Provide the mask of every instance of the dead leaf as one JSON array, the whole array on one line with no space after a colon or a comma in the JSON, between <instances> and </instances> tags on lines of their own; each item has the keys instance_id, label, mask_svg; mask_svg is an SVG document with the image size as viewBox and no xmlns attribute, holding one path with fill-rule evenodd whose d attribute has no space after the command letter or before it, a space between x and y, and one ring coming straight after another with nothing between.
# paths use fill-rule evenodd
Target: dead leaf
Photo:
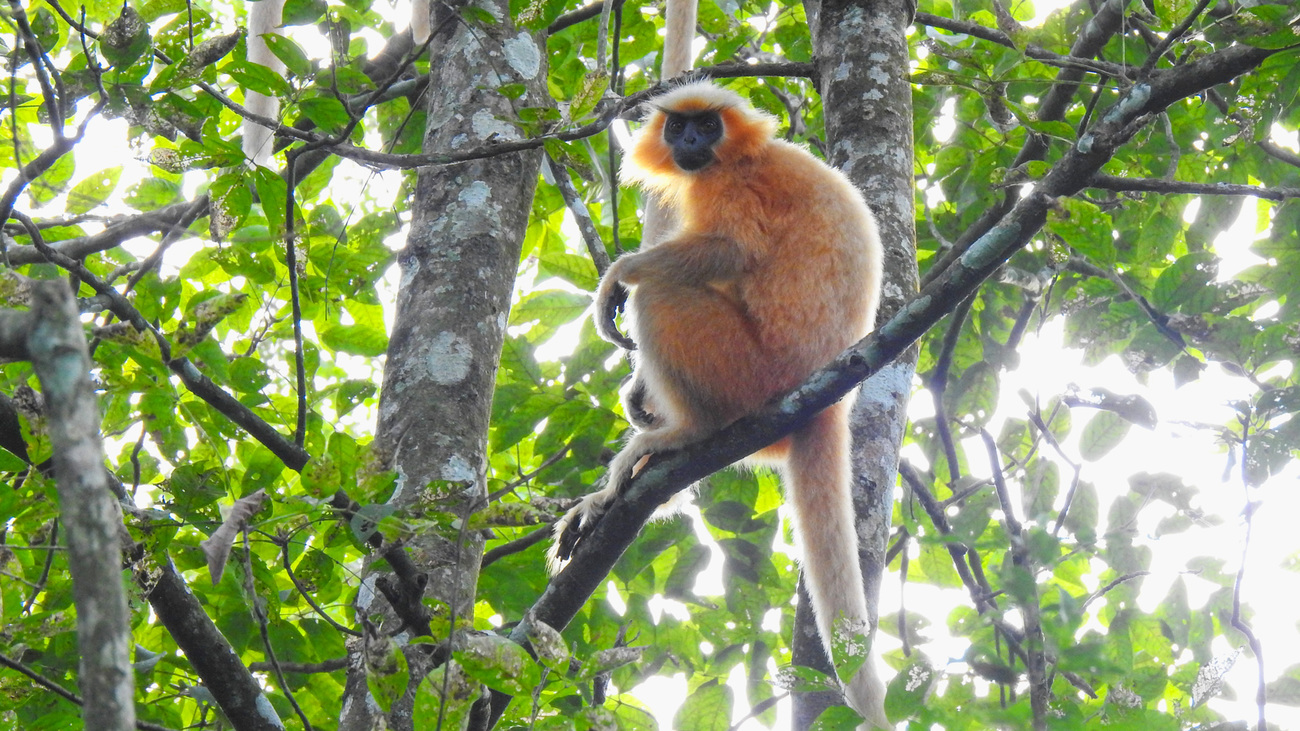
<instances>
[{"instance_id":1,"label":"dead leaf","mask_svg":"<svg viewBox=\"0 0 1300 731\"><path fill-rule=\"evenodd\" d=\"M235 502L221 526L207 539L199 543L206 558L213 585L218 584L223 574L234 540L246 527L249 519L259 511L266 497L265 489L245 496Z\"/></svg>"}]
</instances>

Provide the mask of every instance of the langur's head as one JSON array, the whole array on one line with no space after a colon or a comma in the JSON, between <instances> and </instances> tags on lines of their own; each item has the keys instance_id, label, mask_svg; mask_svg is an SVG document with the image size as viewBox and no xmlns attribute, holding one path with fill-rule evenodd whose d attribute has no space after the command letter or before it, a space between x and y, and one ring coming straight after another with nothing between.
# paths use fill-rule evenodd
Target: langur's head
<instances>
[{"instance_id":1,"label":"langur's head","mask_svg":"<svg viewBox=\"0 0 1300 731\"><path fill-rule=\"evenodd\" d=\"M680 86L650 102L651 110L631 145L626 174L630 179L652 188L667 190L686 176L704 172L716 166L728 166L757 155L771 142L777 123L773 117L755 109L739 94L706 81L697 81Z\"/></svg>"}]
</instances>

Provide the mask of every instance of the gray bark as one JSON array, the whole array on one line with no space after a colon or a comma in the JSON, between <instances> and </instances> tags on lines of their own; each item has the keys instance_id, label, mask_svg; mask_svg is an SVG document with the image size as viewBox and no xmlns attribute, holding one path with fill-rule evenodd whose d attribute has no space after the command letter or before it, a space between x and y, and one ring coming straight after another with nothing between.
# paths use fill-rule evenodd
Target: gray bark
<instances>
[{"instance_id":1,"label":"gray bark","mask_svg":"<svg viewBox=\"0 0 1300 731\"><path fill-rule=\"evenodd\" d=\"M905 0L869 2L811 0L807 5L821 89L829 162L844 171L864 194L878 221L885 253L883 289L878 322L888 321L917 290L914 218L912 111L906 31L913 5ZM863 384L853 411L855 491L860 557L870 610L875 618L889 532L899 448L905 428L917 353L913 346ZM805 594L801 589L794 635L794 662L830 670ZM794 696L794 729L806 729L828 705L839 700L832 693L807 693Z\"/></svg>"},{"instance_id":2,"label":"gray bark","mask_svg":"<svg viewBox=\"0 0 1300 731\"><path fill-rule=\"evenodd\" d=\"M541 160L540 150L420 170L407 246L399 256L402 276L381 396L377 440L398 473L398 489L391 499L398 515L447 510L463 517L484 506L487 438L492 392L523 238ZM464 20L444 24L433 46L425 151L454 152L526 136L505 120L517 118L520 107L545 106L545 48L539 39L513 25L505 0L482 0L475 4L499 22L470 28ZM409 540L403 549L427 579L424 594L451 608L461 627L470 625L483 541L479 534L426 530ZM367 690L359 642L352 645L340 731L372 729L383 714ZM421 653L407 650L412 676L406 697L396 702L386 718L388 729L430 728L435 719L412 719L414 693L431 664ZM375 582L386 579L370 568L363 580L356 606L361 616L392 615ZM524 84L527 93L513 101L495 91L502 84ZM408 632L396 636L399 642L411 638Z\"/></svg>"},{"instance_id":3,"label":"gray bark","mask_svg":"<svg viewBox=\"0 0 1300 731\"><path fill-rule=\"evenodd\" d=\"M64 281L50 281L31 283L32 323L27 348L43 393L53 454L54 472L60 499L60 519L66 528L80 653L79 685L84 699L83 714L87 727L109 731L126 731L135 727L134 680L130 664L131 628L124 586L119 534L122 529L121 511L110 490L99 433L100 418L90 374L90 359L75 300Z\"/></svg>"},{"instance_id":4,"label":"gray bark","mask_svg":"<svg viewBox=\"0 0 1300 731\"><path fill-rule=\"evenodd\" d=\"M165 563L154 564L146 560L136 560L136 580L144 591L159 620L168 630L202 681L203 688L207 690L234 727L240 731L282 731L285 727L260 684L215 624L169 558Z\"/></svg>"}]
</instances>

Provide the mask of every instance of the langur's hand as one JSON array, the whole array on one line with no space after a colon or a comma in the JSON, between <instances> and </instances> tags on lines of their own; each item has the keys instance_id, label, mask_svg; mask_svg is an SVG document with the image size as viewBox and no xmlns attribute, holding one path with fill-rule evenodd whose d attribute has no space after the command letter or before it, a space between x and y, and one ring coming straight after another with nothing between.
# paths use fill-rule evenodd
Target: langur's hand
<instances>
[{"instance_id":1,"label":"langur's hand","mask_svg":"<svg viewBox=\"0 0 1300 731\"><path fill-rule=\"evenodd\" d=\"M636 344L632 339L620 331L615 321L618 314L623 311L628 297L628 291L618 279L616 272L618 268L618 262L615 262L600 283L597 291L596 302L595 323L598 334L604 339L626 350L636 350Z\"/></svg>"}]
</instances>

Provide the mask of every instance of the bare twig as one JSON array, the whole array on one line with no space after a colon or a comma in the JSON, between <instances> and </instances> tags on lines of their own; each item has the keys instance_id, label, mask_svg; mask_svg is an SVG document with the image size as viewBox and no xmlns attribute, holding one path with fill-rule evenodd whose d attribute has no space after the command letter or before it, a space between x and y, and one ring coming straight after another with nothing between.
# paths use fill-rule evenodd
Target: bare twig
<instances>
[{"instance_id":1,"label":"bare twig","mask_svg":"<svg viewBox=\"0 0 1300 731\"><path fill-rule=\"evenodd\" d=\"M543 541L551 535L552 523L548 523L519 538L496 547L484 553L480 567L485 568L503 557L520 552Z\"/></svg>"},{"instance_id":2,"label":"bare twig","mask_svg":"<svg viewBox=\"0 0 1300 731\"><path fill-rule=\"evenodd\" d=\"M22 610L24 614L29 614L38 596L46 587L56 552L55 550L48 550L46 555L41 575L32 587L32 591L24 605ZM51 525L48 541L48 548L54 549L58 544L59 523L57 517L50 521Z\"/></svg>"},{"instance_id":3,"label":"bare twig","mask_svg":"<svg viewBox=\"0 0 1300 731\"><path fill-rule=\"evenodd\" d=\"M947 459L951 486L955 488L962 476L950 422L944 402L949 373L955 349L960 337L960 333L974 300L973 296L963 300L953 312L942 342L942 347L933 372L928 380L927 386L931 393L935 412L936 427Z\"/></svg>"},{"instance_id":4,"label":"bare twig","mask_svg":"<svg viewBox=\"0 0 1300 731\"><path fill-rule=\"evenodd\" d=\"M291 581L301 596L316 613L329 624L341 632L358 637L363 636L362 632L356 630L343 625L332 618L322 607L317 604L306 587L304 587L292 569L292 564L289 552L289 540L278 540L281 549L282 559L282 564Z\"/></svg>"},{"instance_id":5,"label":"bare twig","mask_svg":"<svg viewBox=\"0 0 1300 731\"><path fill-rule=\"evenodd\" d=\"M1088 187L1119 192L1150 192L1170 194L1249 196L1278 201L1300 198L1300 188L1284 187L1267 187L1241 184L1219 183L1201 183L1171 180L1146 178L1132 178L1098 174L1089 182Z\"/></svg>"},{"instance_id":6,"label":"bare twig","mask_svg":"<svg viewBox=\"0 0 1300 731\"><path fill-rule=\"evenodd\" d=\"M960 34L968 35L1006 47L1024 51L1025 56L1050 66L1086 71L1108 76L1123 78L1129 75L1130 71L1127 66L1074 55L1062 55L1054 53L1034 44L1028 44L1022 49L1018 48L1010 36L1000 30L989 28L973 22L957 20L928 13L918 12L915 17L916 23Z\"/></svg>"},{"instance_id":7,"label":"bare twig","mask_svg":"<svg viewBox=\"0 0 1300 731\"><path fill-rule=\"evenodd\" d=\"M546 161L550 175L564 200L577 225L585 245L599 274L603 276L610 265L610 259L586 205L581 198L569 177L567 168L547 154Z\"/></svg>"},{"instance_id":8,"label":"bare twig","mask_svg":"<svg viewBox=\"0 0 1300 731\"><path fill-rule=\"evenodd\" d=\"M905 459L899 463L899 473L915 495L940 535L945 537L945 546L953 561L954 567L971 597L977 611L983 614L986 609L992 609L996 607L974 576L966 560L966 554L970 549L954 539L950 539L951 528L943 511L915 470Z\"/></svg>"},{"instance_id":9,"label":"bare twig","mask_svg":"<svg viewBox=\"0 0 1300 731\"><path fill-rule=\"evenodd\" d=\"M549 457L540 465L532 471L527 472L498 489L488 494L488 502L495 501L533 479L537 474L560 461L569 451L570 445L566 444L565 446Z\"/></svg>"},{"instance_id":10,"label":"bare twig","mask_svg":"<svg viewBox=\"0 0 1300 731\"><path fill-rule=\"evenodd\" d=\"M1178 25L1169 32L1149 55L1142 68L1141 75L1145 76L1153 70L1159 61L1173 44L1181 39L1198 17L1215 0L1200 0L1197 4Z\"/></svg>"},{"instance_id":11,"label":"bare twig","mask_svg":"<svg viewBox=\"0 0 1300 731\"><path fill-rule=\"evenodd\" d=\"M281 690L300 719L305 731L312 731L311 725L284 676L284 672L280 666L269 636L268 620L264 607L264 599L257 593L250 551L247 525L242 532L244 566L245 570L244 589L253 618L257 624L264 648Z\"/></svg>"},{"instance_id":12,"label":"bare twig","mask_svg":"<svg viewBox=\"0 0 1300 731\"><path fill-rule=\"evenodd\" d=\"M1124 583L1149 575L1150 571L1137 571L1124 574L1109 582L1104 586L1099 588L1091 594L1083 603L1080 608L1080 611L1085 610L1090 604Z\"/></svg>"}]
</instances>

